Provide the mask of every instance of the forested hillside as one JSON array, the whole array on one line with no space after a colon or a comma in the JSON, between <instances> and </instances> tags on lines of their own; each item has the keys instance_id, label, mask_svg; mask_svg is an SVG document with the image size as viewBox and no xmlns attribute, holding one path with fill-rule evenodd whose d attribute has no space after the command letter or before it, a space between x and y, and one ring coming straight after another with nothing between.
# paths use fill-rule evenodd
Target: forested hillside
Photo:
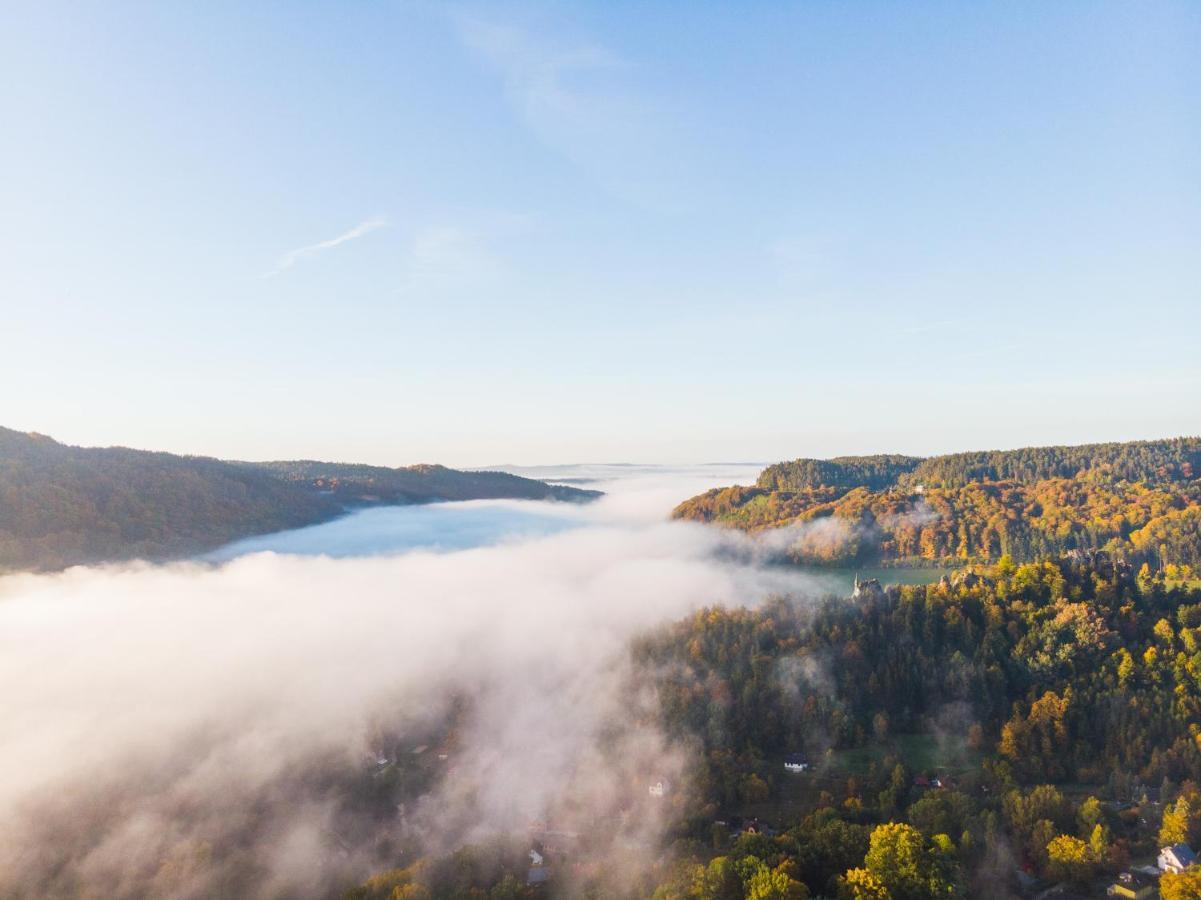
<instances>
[{"instance_id":1,"label":"forested hillside","mask_svg":"<svg viewBox=\"0 0 1201 900\"><path fill-rule=\"evenodd\" d=\"M196 553L244 536L305 525L333 518L352 505L494 498L585 500L598 493L554 485L502 473L463 472L438 466L394 468L311 462L241 463L119 448L81 448L64 445L47 437L0 428L0 570L53 569L74 564L137 558L159 559Z\"/></svg>"},{"instance_id":2,"label":"forested hillside","mask_svg":"<svg viewBox=\"0 0 1201 900\"><path fill-rule=\"evenodd\" d=\"M1104 876L1152 855L1164 843L1201 837L1201 592L1190 572L1139 573L1102 555L1016 566L1007 561L990 570L933 585L890 589L858 604L832 600L814 610L783 602L757 610L707 610L644 640L634 649L642 671L653 672L667 726L705 746L683 828L709 847L660 889L659 897L745 896L704 886L725 862L735 871L748 855L802 885L791 894L860 897L1019 896L1021 868L1050 883L1068 882L1092 897L1104 891ZM764 817L760 833L731 838L712 823L735 815ZM797 776L780 765L786 754L800 754L814 770ZM897 854L910 856L910 870L897 870Z\"/></svg>"},{"instance_id":3,"label":"forested hillside","mask_svg":"<svg viewBox=\"0 0 1201 900\"><path fill-rule=\"evenodd\" d=\"M1072 558L1018 565L1008 561L933 584L877 590L856 603L834 598L815 604L783 599L756 609L709 608L638 639L631 649L633 689L657 697L660 724L694 759L687 781L663 800L676 815L669 846L634 887L617 888L612 870L591 870L568 852L546 850L553 896L653 896L662 900L801 900L808 897L897 900L937 897L1031 898L1058 882L1065 896L1100 896L1123 868L1152 861L1160 845L1201 838L1201 587L1191 571L1177 567L1153 575L1099 554L1074 554ZM384 874L345 895L352 899L439 896L528 897L520 841L459 850ZM1200 869L1188 876L1164 877L1164 897L1198 897ZM803 760L803 770L787 770L785 761Z\"/></svg>"},{"instance_id":4,"label":"forested hillside","mask_svg":"<svg viewBox=\"0 0 1201 900\"><path fill-rule=\"evenodd\" d=\"M796 535L789 552L795 560L849 565L868 562L937 563L998 560L1004 554L1023 561L1070 550L1104 548L1139 562L1201 564L1201 438L954 454L922 460L893 456L791 461L766 468L755 486L716 489L682 503L674 516L754 531L794 525Z\"/></svg>"}]
</instances>

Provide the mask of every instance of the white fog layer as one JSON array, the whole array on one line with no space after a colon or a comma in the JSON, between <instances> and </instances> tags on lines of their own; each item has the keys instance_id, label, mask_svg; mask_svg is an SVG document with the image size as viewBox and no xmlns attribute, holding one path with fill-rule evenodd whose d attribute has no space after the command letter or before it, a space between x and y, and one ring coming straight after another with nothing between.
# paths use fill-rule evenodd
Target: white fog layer
<instances>
[{"instance_id":1,"label":"white fog layer","mask_svg":"<svg viewBox=\"0 0 1201 900\"><path fill-rule=\"evenodd\" d=\"M417 829L433 850L496 833L516 833L537 819L616 815L625 798L644 792L647 779L679 777L689 752L656 732L652 698L628 695L627 642L647 629L708 604L753 604L770 594L814 592L809 575L754 565L743 538L701 526L663 521L671 504L696 486L662 484L644 476L588 507L531 503L463 504L467 534L454 534L455 505L371 511L372 515L416 513L426 529L404 528L410 543L435 549L355 557L349 537L335 550L342 558L256 553L221 563L79 568L61 574L0 578L0 866L6 890L47 895L84 885L89 892L197 896L233 889L320 895L379 866L369 852L381 836ZM367 824L347 821L330 778L351 778L428 740L464 696L471 704L458 718L446 777L421 801ZM661 817L648 814L623 827L625 844L653 852ZM514 533L478 528L480 513L519 520ZM381 554L378 532L364 528L364 553Z\"/></svg>"}]
</instances>

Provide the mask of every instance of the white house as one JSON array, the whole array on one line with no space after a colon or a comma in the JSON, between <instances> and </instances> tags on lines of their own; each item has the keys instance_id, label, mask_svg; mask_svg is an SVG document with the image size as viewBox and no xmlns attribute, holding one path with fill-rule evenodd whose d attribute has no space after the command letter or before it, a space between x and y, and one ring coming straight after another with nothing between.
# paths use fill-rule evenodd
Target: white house
<instances>
[{"instance_id":1,"label":"white house","mask_svg":"<svg viewBox=\"0 0 1201 900\"><path fill-rule=\"evenodd\" d=\"M1192 849L1186 843L1178 843L1171 846L1162 848L1158 857L1158 867L1161 872L1179 874L1196 863L1197 859Z\"/></svg>"},{"instance_id":2,"label":"white house","mask_svg":"<svg viewBox=\"0 0 1201 900\"><path fill-rule=\"evenodd\" d=\"M784 767L787 771L797 773L808 771L809 765L803 757L798 754L791 754L785 758Z\"/></svg>"},{"instance_id":3,"label":"white house","mask_svg":"<svg viewBox=\"0 0 1201 900\"><path fill-rule=\"evenodd\" d=\"M663 797L669 789L668 783L664 781L659 781L649 786L649 795L655 797Z\"/></svg>"},{"instance_id":4,"label":"white house","mask_svg":"<svg viewBox=\"0 0 1201 900\"><path fill-rule=\"evenodd\" d=\"M540 853L533 849L529 851L531 866L535 867L543 865L544 858Z\"/></svg>"}]
</instances>

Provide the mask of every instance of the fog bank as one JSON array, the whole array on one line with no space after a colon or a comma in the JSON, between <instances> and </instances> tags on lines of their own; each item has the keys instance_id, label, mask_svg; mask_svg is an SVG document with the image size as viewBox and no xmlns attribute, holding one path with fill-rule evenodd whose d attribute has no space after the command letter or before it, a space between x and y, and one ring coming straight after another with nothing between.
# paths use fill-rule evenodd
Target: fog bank
<instances>
[{"instance_id":1,"label":"fog bank","mask_svg":"<svg viewBox=\"0 0 1201 900\"><path fill-rule=\"evenodd\" d=\"M683 523L647 522L644 508L619 491L592 509L525 510L532 516L561 516L571 529L461 550L343 558L256 553L225 563L70 570L58 575L0 578L0 874L0 888L17 894L203 896L218 893L319 896L391 863L385 849L419 834L430 849L442 849L495 832L521 832L534 820L575 824L611 820L622 844L653 854L672 805L621 818L653 779L681 777L690 748L673 745L654 728L654 698L630 695L625 647L633 634L707 604L751 604L772 593L806 593L813 585L804 574L755 566L742 537ZM345 801L405 754L445 755L424 800L361 815Z\"/></svg>"}]
</instances>

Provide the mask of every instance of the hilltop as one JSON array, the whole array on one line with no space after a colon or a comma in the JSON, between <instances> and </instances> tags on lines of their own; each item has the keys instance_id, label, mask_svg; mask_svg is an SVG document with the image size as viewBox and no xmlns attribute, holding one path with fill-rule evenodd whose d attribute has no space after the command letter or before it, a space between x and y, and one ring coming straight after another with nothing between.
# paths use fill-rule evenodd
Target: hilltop
<instances>
[{"instance_id":1,"label":"hilltop","mask_svg":"<svg viewBox=\"0 0 1201 900\"><path fill-rule=\"evenodd\" d=\"M678 505L672 516L751 531L792 527L796 534L786 553L797 561L838 564L873 562L908 564L984 562L1006 556L1022 561L1072 550L1105 549L1128 558L1160 564L1195 564L1201 561L1201 437L959 453L927 458L893 455L792 460L764 468L755 485L714 489Z\"/></svg>"},{"instance_id":2,"label":"hilltop","mask_svg":"<svg viewBox=\"0 0 1201 900\"><path fill-rule=\"evenodd\" d=\"M77 564L142 558L160 560L203 552L242 537L327 521L359 505L424 503L437 500L522 499L585 501L599 496L599 492L561 486L499 472L466 472L431 464L397 468L311 461L250 463L120 448L85 448L66 445L45 436L0 428L0 570L50 570Z\"/></svg>"}]
</instances>

